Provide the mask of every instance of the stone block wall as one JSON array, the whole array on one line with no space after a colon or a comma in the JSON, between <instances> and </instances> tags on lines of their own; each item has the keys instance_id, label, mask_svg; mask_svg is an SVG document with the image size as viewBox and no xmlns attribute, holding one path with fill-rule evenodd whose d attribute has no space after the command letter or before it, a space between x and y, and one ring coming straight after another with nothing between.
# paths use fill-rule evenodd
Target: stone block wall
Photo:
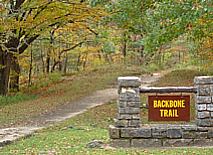
<instances>
[{"instance_id":1,"label":"stone block wall","mask_svg":"<svg viewBox=\"0 0 213 155\"><path fill-rule=\"evenodd\" d=\"M111 144L112 146L121 147L164 147L191 146L212 146L213 144L213 129L208 127L199 127L196 125L185 125L153 124L149 124L151 125L142 126L139 128L120 128L112 126L110 126L110 132Z\"/></svg>"},{"instance_id":2,"label":"stone block wall","mask_svg":"<svg viewBox=\"0 0 213 155\"><path fill-rule=\"evenodd\" d=\"M196 107L197 119L196 121L198 126L211 127L213 127L213 77L211 76L202 76L200 77L195 77L194 82L197 89L196 102Z\"/></svg>"},{"instance_id":3,"label":"stone block wall","mask_svg":"<svg viewBox=\"0 0 213 155\"><path fill-rule=\"evenodd\" d=\"M119 87L118 94L119 92L118 107L118 115L115 120L115 124L109 127L109 133L111 140L111 145L115 147L160 147L183 146L213 146L213 77L205 76L200 77L195 77L194 82L197 89L196 98L196 124L186 125L157 124L142 124L140 116L140 98L139 87L141 84L139 78L135 77L119 77L118 80Z\"/></svg>"},{"instance_id":4,"label":"stone block wall","mask_svg":"<svg viewBox=\"0 0 213 155\"><path fill-rule=\"evenodd\" d=\"M140 96L139 87L141 84L141 82L139 78L137 77L119 77L118 80L118 84L119 88L118 92L119 94L118 107L118 115L116 119L115 120L115 126L118 127L126 127L124 128L133 127L140 127L141 123L140 114Z\"/></svg>"}]
</instances>

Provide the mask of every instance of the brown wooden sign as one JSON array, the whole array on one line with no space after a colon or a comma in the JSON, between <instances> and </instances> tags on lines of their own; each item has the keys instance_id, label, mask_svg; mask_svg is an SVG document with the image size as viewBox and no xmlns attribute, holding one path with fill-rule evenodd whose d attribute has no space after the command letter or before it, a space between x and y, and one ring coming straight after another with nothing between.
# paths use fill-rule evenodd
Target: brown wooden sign
<instances>
[{"instance_id":1,"label":"brown wooden sign","mask_svg":"<svg viewBox=\"0 0 213 155\"><path fill-rule=\"evenodd\" d=\"M190 121L190 96L188 95L184 96L170 95L168 96L150 96L148 97L149 109L149 121Z\"/></svg>"}]
</instances>

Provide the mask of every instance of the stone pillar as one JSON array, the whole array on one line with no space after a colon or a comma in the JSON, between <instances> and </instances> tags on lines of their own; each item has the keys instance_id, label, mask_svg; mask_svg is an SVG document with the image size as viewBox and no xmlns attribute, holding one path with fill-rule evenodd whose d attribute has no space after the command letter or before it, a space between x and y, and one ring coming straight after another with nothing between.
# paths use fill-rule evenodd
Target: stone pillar
<instances>
[{"instance_id":1,"label":"stone pillar","mask_svg":"<svg viewBox=\"0 0 213 155\"><path fill-rule=\"evenodd\" d=\"M119 93L118 106L118 115L116 120L115 118L115 127L122 128L136 128L140 127L141 123L140 114L140 104L141 104L140 100L140 96L139 87L141 84L141 80L137 77L119 77L118 80L118 84L119 88L118 93Z\"/></svg>"},{"instance_id":2,"label":"stone pillar","mask_svg":"<svg viewBox=\"0 0 213 155\"><path fill-rule=\"evenodd\" d=\"M194 82L197 89L196 100L196 108L197 118L196 120L197 126L204 127L213 127L213 76L198 76L200 77L195 77Z\"/></svg>"}]
</instances>

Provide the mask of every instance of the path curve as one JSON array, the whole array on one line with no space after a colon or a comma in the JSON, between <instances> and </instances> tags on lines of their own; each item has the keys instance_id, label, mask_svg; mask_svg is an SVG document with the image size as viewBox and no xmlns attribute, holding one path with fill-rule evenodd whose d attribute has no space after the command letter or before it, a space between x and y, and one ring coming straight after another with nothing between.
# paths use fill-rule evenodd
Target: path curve
<instances>
[{"instance_id":1,"label":"path curve","mask_svg":"<svg viewBox=\"0 0 213 155\"><path fill-rule=\"evenodd\" d=\"M117 88L110 88L108 89L100 90L92 93L91 95L84 97L81 99L77 101L71 102L57 107L56 110L42 115L35 118L30 121L31 122L27 121L26 125L22 127L17 127L0 129L0 147L2 147L20 138L32 135L35 131L46 127L52 124L59 122L77 115L84 112L89 109L93 107L107 103L115 99L117 99L118 95L117 92ZM152 83L158 80L164 73L155 73L151 75L143 75L141 76L142 86L148 86Z\"/></svg>"},{"instance_id":2,"label":"path curve","mask_svg":"<svg viewBox=\"0 0 213 155\"><path fill-rule=\"evenodd\" d=\"M84 112L89 109L93 107L107 103L117 98L117 89L113 88L109 88L109 89L100 90L92 93L92 94L81 99L77 101L69 103L63 104L65 105L58 106L58 108L50 113L44 114L34 119L31 125L32 126L40 126L44 127L50 125L50 124L59 122L77 115Z\"/></svg>"}]
</instances>

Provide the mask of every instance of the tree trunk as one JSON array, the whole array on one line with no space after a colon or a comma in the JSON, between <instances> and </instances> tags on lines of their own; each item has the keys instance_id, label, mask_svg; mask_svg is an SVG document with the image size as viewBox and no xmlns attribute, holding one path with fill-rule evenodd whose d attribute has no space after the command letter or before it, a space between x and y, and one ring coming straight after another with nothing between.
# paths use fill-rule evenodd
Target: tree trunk
<instances>
[{"instance_id":1,"label":"tree trunk","mask_svg":"<svg viewBox=\"0 0 213 155\"><path fill-rule=\"evenodd\" d=\"M58 69L60 73L62 71L62 67L61 56L62 55L61 50L61 39L59 35L59 47L58 56L58 60L59 64L58 62Z\"/></svg>"},{"instance_id":2,"label":"tree trunk","mask_svg":"<svg viewBox=\"0 0 213 155\"><path fill-rule=\"evenodd\" d=\"M124 57L126 57L127 52L126 54L127 46L127 35L125 32L123 35L123 40L122 44L121 51Z\"/></svg>"},{"instance_id":3,"label":"tree trunk","mask_svg":"<svg viewBox=\"0 0 213 155\"><path fill-rule=\"evenodd\" d=\"M29 88L32 84L32 80L30 79L32 79L32 75L33 63L33 51L32 46L31 44L30 58L30 65L28 77L28 86Z\"/></svg>"},{"instance_id":4,"label":"tree trunk","mask_svg":"<svg viewBox=\"0 0 213 155\"><path fill-rule=\"evenodd\" d=\"M65 76L67 72L68 57L68 54L66 52L66 56L64 62L64 69L63 70Z\"/></svg>"},{"instance_id":5,"label":"tree trunk","mask_svg":"<svg viewBox=\"0 0 213 155\"><path fill-rule=\"evenodd\" d=\"M14 56L12 59L11 64L11 68L12 74L10 78L10 89L15 92L19 91L19 85L20 71L21 71L20 68L19 62L17 58L17 57Z\"/></svg>"},{"instance_id":6,"label":"tree trunk","mask_svg":"<svg viewBox=\"0 0 213 155\"><path fill-rule=\"evenodd\" d=\"M62 63L63 62L59 61L59 67L58 68L59 72L62 72L62 67L63 69Z\"/></svg>"},{"instance_id":7,"label":"tree trunk","mask_svg":"<svg viewBox=\"0 0 213 155\"><path fill-rule=\"evenodd\" d=\"M50 58L51 60L50 55L52 48L53 50L54 38L54 30L50 31L50 43L51 47L47 50L46 66L46 73L49 73L50 71Z\"/></svg>"},{"instance_id":8,"label":"tree trunk","mask_svg":"<svg viewBox=\"0 0 213 155\"><path fill-rule=\"evenodd\" d=\"M142 44L142 47L141 45L139 49L140 53L140 60L139 61L140 65L142 65L144 61L144 46Z\"/></svg>"},{"instance_id":9,"label":"tree trunk","mask_svg":"<svg viewBox=\"0 0 213 155\"><path fill-rule=\"evenodd\" d=\"M0 48L0 95L4 95L3 96L7 95L8 91L9 78L10 72L11 62L12 54L9 53L4 51Z\"/></svg>"},{"instance_id":10,"label":"tree trunk","mask_svg":"<svg viewBox=\"0 0 213 155\"><path fill-rule=\"evenodd\" d=\"M179 60L179 64L181 61L181 52L179 50L178 54Z\"/></svg>"},{"instance_id":11,"label":"tree trunk","mask_svg":"<svg viewBox=\"0 0 213 155\"><path fill-rule=\"evenodd\" d=\"M127 44L125 39L124 42L122 44L122 53L125 58L126 56L126 52Z\"/></svg>"},{"instance_id":12,"label":"tree trunk","mask_svg":"<svg viewBox=\"0 0 213 155\"><path fill-rule=\"evenodd\" d=\"M0 95L7 95L8 91L9 82L10 72L12 61L14 57L15 54L19 55L23 53L28 47L28 45L32 43L39 35L36 35L29 38L26 38L26 42L21 46L18 48L17 48L20 42L20 38L12 37L7 42L5 45L5 47L8 49L4 51L0 46ZM18 71L19 69L19 65L16 65L19 63L16 63L15 68L17 68ZM19 83L19 77L17 78L16 76L16 85L18 81ZM6 51L9 50L10 50L10 52ZM17 88L17 85L16 86Z\"/></svg>"},{"instance_id":13,"label":"tree trunk","mask_svg":"<svg viewBox=\"0 0 213 155\"><path fill-rule=\"evenodd\" d=\"M88 54L87 53L84 57L83 62L83 70L85 70L86 69L87 61Z\"/></svg>"},{"instance_id":14,"label":"tree trunk","mask_svg":"<svg viewBox=\"0 0 213 155\"><path fill-rule=\"evenodd\" d=\"M76 71L77 71L81 70L79 68L81 64L81 54L79 53L77 60L76 67Z\"/></svg>"},{"instance_id":15,"label":"tree trunk","mask_svg":"<svg viewBox=\"0 0 213 155\"><path fill-rule=\"evenodd\" d=\"M50 56L49 52L51 51L47 51L46 64L46 73L49 73L50 71Z\"/></svg>"},{"instance_id":16,"label":"tree trunk","mask_svg":"<svg viewBox=\"0 0 213 155\"><path fill-rule=\"evenodd\" d=\"M41 44L41 40L40 43L40 55L42 63L42 70L44 74L45 72L45 65L43 53L43 49Z\"/></svg>"},{"instance_id":17,"label":"tree trunk","mask_svg":"<svg viewBox=\"0 0 213 155\"><path fill-rule=\"evenodd\" d=\"M110 54L106 54L106 57L109 64L113 63L112 62L112 59Z\"/></svg>"},{"instance_id":18,"label":"tree trunk","mask_svg":"<svg viewBox=\"0 0 213 155\"><path fill-rule=\"evenodd\" d=\"M59 54L58 60L59 58L58 63L59 61L58 65L58 69L60 73L62 70L62 66L63 68L61 58L60 52Z\"/></svg>"},{"instance_id":19,"label":"tree trunk","mask_svg":"<svg viewBox=\"0 0 213 155\"><path fill-rule=\"evenodd\" d=\"M98 52L98 57L101 62L102 56L101 51L99 49Z\"/></svg>"},{"instance_id":20,"label":"tree trunk","mask_svg":"<svg viewBox=\"0 0 213 155\"><path fill-rule=\"evenodd\" d=\"M56 66L60 63L60 61L56 61L54 58L54 62L52 66L51 73L55 71Z\"/></svg>"}]
</instances>

